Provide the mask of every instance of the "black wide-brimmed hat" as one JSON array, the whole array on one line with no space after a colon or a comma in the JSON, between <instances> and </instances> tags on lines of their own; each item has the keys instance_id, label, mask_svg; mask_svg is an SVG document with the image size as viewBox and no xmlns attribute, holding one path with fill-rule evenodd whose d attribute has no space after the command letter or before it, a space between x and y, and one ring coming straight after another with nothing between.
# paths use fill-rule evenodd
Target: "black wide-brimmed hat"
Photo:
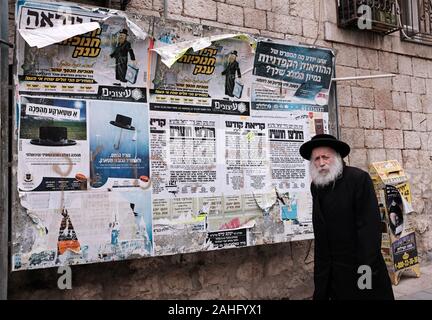
<instances>
[{"instance_id":1,"label":"black wide-brimmed hat","mask_svg":"<svg viewBox=\"0 0 432 320\"><path fill-rule=\"evenodd\" d=\"M311 155L314 148L321 147L329 147L333 149L340 154L342 158L346 157L349 153L350 149L349 145L333 136L328 134L319 134L312 137L311 141L308 141L301 145L299 151L302 157L307 160L310 160Z\"/></svg>"},{"instance_id":2,"label":"black wide-brimmed hat","mask_svg":"<svg viewBox=\"0 0 432 320\"><path fill-rule=\"evenodd\" d=\"M234 50L230 53L236 56L238 56L238 52L235 50Z\"/></svg>"},{"instance_id":3,"label":"black wide-brimmed hat","mask_svg":"<svg viewBox=\"0 0 432 320\"><path fill-rule=\"evenodd\" d=\"M76 141L67 138L67 127L45 126L39 128L39 139L32 139L30 142L31 144L45 146L68 146L75 145Z\"/></svg>"},{"instance_id":4,"label":"black wide-brimmed hat","mask_svg":"<svg viewBox=\"0 0 432 320\"><path fill-rule=\"evenodd\" d=\"M122 29L119 33L124 33L122 34L128 35L128 30L126 28Z\"/></svg>"},{"instance_id":5,"label":"black wide-brimmed hat","mask_svg":"<svg viewBox=\"0 0 432 320\"><path fill-rule=\"evenodd\" d=\"M111 124L120 128L130 130L135 130L135 126L131 126L132 120L132 118L119 114L117 114L116 117L115 121L110 121L110 125Z\"/></svg>"}]
</instances>

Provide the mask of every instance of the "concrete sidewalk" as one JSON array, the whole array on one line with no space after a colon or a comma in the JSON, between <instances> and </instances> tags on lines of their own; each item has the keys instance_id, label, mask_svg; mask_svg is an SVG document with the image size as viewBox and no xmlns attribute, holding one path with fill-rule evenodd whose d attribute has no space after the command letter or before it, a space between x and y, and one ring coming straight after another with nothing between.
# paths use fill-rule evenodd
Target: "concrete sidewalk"
<instances>
[{"instance_id":1,"label":"concrete sidewalk","mask_svg":"<svg viewBox=\"0 0 432 320\"><path fill-rule=\"evenodd\" d=\"M394 295L396 300L432 300L432 263L427 264L420 264L420 277L418 278L407 273L402 274L399 284L397 286L393 286Z\"/></svg>"}]
</instances>

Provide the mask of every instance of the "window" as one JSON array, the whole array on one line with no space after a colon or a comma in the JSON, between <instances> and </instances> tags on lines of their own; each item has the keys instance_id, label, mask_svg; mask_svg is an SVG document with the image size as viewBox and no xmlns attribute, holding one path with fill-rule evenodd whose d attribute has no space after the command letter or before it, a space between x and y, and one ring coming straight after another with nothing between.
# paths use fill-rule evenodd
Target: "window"
<instances>
[{"instance_id":1,"label":"window","mask_svg":"<svg viewBox=\"0 0 432 320\"><path fill-rule=\"evenodd\" d=\"M400 10L400 15L403 28L401 34L402 39L408 41L413 41L425 44L432 45L432 0L399 0Z\"/></svg>"},{"instance_id":2,"label":"window","mask_svg":"<svg viewBox=\"0 0 432 320\"><path fill-rule=\"evenodd\" d=\"M432 0L336 0L338 12L338 26L342 28L349 28L360 31L370 31L382 34L388 34L401 29L401 39L405 41L411 41L428 45L432 45ZM362 9L364 5L368 6L370 14L369 18ZM371 28L362 28L360 24L366 20L369 24Z\"/></svg>"},{"instance_id":3,"label":"window","mask_svg":"<svg viewBox=\"0 0 432 320\"><path fill-rule=\"evenodd\" d=\"M342 28L349 28L387 34L394 32L400 29L397 19L396 0L337 0L338 12L338 25ZM362 28L358 25L362 24L360 23L368 21L370 28ZM364 6L368 7L370 11L364 11ZM368 17L367 13L371 13Z\"/></svg>"}]
</instances>

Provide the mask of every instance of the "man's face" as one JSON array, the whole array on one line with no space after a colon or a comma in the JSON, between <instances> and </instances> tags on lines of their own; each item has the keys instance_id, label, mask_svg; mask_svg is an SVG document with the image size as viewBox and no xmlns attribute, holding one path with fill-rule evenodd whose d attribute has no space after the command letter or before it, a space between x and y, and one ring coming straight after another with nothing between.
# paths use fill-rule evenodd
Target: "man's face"
<instances>
[{"instance_id":1,"label":"man's face","mask_svg":"<svg viewBox=\"0 0 432 320\"><path fill-rule=\"evenodd\" d=\"M335 152L332 148L326 147L318 147L312 150L311 160L318 171L320 175L327 175L335 161Z\"/></svg>"},{"instance_id":2,"label":"man's face","mask_svg":"<svg viewBox=\"0 0 432 320\"><path fill-rule=\"evenodd\" d=\"M119 36L119 43L121 44L125 42L126 38L126 34L122 33L120 33Z\"/></svg>"},{"instance_id":3,"label":"man's face","mask_svg":"<svg viewBox=\"0 0 432 320\"><path fill-rule=\"evenodd\" d=\"M229 62L231 63L235 61L236 59L236 55L232 54L230 54L229 57Z\"/></svg>"}]
</instances>

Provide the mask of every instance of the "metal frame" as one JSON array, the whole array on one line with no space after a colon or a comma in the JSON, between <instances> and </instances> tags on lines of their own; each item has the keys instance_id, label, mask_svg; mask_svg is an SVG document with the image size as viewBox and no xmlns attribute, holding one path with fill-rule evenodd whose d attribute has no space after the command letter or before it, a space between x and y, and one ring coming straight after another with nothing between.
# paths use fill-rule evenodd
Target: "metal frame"
<instances>
[{"instance_id":1,"label":"metal frame","mask_svg":"<svg viewBox=\"0 0 432 320\"><path fill-rule=\"evenodd\" d=\"M371 9L372 18L370 21L373 29L365 30L386 35L387 34L397 31L401 29L397 22L396 7L396 0L337 0L337 18L339 27L344 28L358 29L358 20L361 15L357 12L361 5L368 5Z\"/></svg>"},{"instance_id":2,"label":"metal frame","mask_svg":"<svg viewBox=\"0 0 432 320\"><path fill-rule=\"evenodd\" d=\"M328 108L329 112L329 120L328 127L329 133L335 136L339 139L341 138L340 133L340 128L338 120L339 118L338 114L339 112L339 107L337 99L337 82L335 81L331 81L329 96ZM334 67L334 71L333 76L336 77L336 70Z\"/></svg>"},{"instance_id":3,"label":"metal frame","mask_svg":"<svg viewBox=\"0 0 432 320\"><path fill-rule=\"evenodd\" d=\"M403 41L407 41L429 45L432 45L432 0L400 0L400 13L403 30L401 34L401 38Z\"/></svg>"}]
</instances>

